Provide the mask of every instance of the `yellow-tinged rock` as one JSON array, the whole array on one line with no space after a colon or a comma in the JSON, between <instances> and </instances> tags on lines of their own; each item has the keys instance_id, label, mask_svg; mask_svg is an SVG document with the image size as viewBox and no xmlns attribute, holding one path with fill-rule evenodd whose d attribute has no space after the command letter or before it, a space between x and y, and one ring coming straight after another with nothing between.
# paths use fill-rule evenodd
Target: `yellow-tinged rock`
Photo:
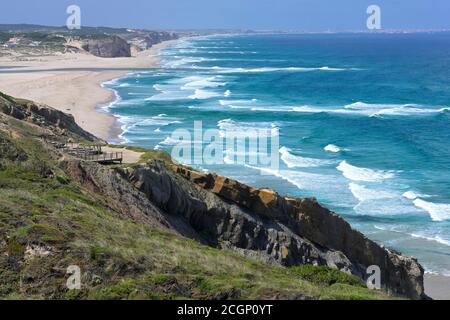
<instances>
[{"instance_id":1,"label":"yellow-tinged rock","mask_svg":"<svg viewBox=\"0 0 450 320\"><path fill-rule=\"evenodd\" d=\"M268 189L261 189L259 192L259 197L264 204L267 205L277 200L278 199L278 195L275 191Z\"/></svg>"}]
</instances>

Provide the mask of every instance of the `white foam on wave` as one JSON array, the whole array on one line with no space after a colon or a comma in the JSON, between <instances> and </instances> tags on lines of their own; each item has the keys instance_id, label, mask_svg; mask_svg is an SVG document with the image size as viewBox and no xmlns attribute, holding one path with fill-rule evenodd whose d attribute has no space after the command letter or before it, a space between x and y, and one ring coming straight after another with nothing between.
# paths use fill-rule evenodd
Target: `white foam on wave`
<instances>
[{"instance_id":1,"label":"white foam on wave","mask_svg":"<svg viewBox=\"0 0 450 320\"><path fill-rule=\"evenodd\" d=\"M338 153L342 150L339 147L333 144L330 144L324 147L325 152L326 151L334 153Z\"/></svg>"},{"instance_id":2,"label":"white foam on wave","mask_svg":"<svg viewBox=\"0 0 450 320\"><path fill-rule=\"evenodd\" d=\"M109 81L106 81L102 83L101 82L101 87L112 86L113 86L117 85L119 80L121 79L119 78L114 79Z\"/></svg>"},{"instance_id":3,"label":"white foam on wave","mask_svg":"<svg viewBox=\"0 0 450 320\"><path fill-rule=\"evenodd\" d=\"M385 180L393 178L396 174L392 171L375 170L366 168L362 168L355 166L351 165L344 160L339 165L337 168L347 179L355 181L376 182L381 182Z\"/></svg>"},{"instance_id":4,"label":"white foam on wave","mask_svg":"<svg viewBox=\"0 0 450 320\"><path fill-rule=\"evenodd\" d=\"M212 61L217 61L218 59L199 57L185 57L175 56L176 60L170 61L164 65L171 68L175 68L188 64L198 63Z\"/></svg>"},{"instance_id":5,"label":"white foam on wave","mask_svg":"<svg viewBox=\"0 0 450 320\"><path fill-rule=\"evenodd\" d=\"M332 111L334 110L318 108L314 107L306 106L297 106L299 107L294 107L287 110L290 111L304 113L318 113Z\"/></svg>"},{"instance_id":6,"label":"white foam on wave","mask_svg":"<svg viewBox=\"0 0 450 320\"><path fill-rule=\"evenodd\" d=\"M377 190L368 188L365 186L357 184L353 182L349 184L349 188L352 193L356 199L357 198L360 202L375 200L388 199L396 198L398 196L390 192L389 192L381 190Z\"/></svg>"},{"instance_id":7,"label":"white foam on wave","mask_svg":"<svg viewBox=\"0 0 450 320\"><path fill-rule=\"evenodd\" d=\"M183 143L182 141L177 139L173 139L172 137L168 137L166 138L157 145L173 145Z\"/></svg>"},{"instance_id":8,"label":"white foam on wave","mask_svg":"<svg viewBox=\"0 0 450 320\"><path fill-rule=\"evenodd\" d=\"M404 197L410 200L414 200L418 198L429 198L430 196L425 194L421 194L413 191L408 191L404 193L403 192L403 197Z\"/></svg>"},{"instance_id":9,"label":"white foam on wave","mask_svg":"<svg viewBox=\"0 0 450 320\"><path fill-rule=\"evenodd\" d=\"M272 137L279 136L279 129L276 124L272 123L264 122L238 122L231 119L224 119L219 121L218 121L217 125L219 129L219 133L222 138L232 137L241 138L268 138Z\"/></svg>"},{"instance_id":10,"label":"white foam on wave","mask_svg":"<svg viewBox=\"0 0 450 320\"><path fill-rule=\"evenodd\" d=\"M253 166L251 165L246 165L246 167L258 171L263 175L268 176L272 176L285 181L302 191L302 196L316 196L320 194L327 194L326 198L321 198L322 201L335 204L336 205L349 206L353 203L347 199L349 195L349 191L342 186L346 183L344 177L337 177L333 174L317 173L306 172L298 170L280 169L278 170L273 168ZM329 183L330 181L334 181L334 183Z\"/></svg>"},{"instance_id":11,"label":"white foam on wave","mask_svg":"<svg viewBox=\"0 0 450 320\"><path fill-rule=\"evenodd\" d=\"M281 153L281 158L286 165L290 168L300 168L317 167L329 165L333 163L332 161L303 157L295 155L291 153L291 149L286 147L282 147L279 149L280 155Z\"/></svg>"},{"instance_id":12,"label":"white foam on wave","mask_svg":"<svg viewBox=\"0 0 450 320\"><path fill-rule=\"evenodd\" d=\"M167 86L165 86L161 84L156 84L152 86L154 87L153 88L157 91L160 91L161 92L167 89Z\"/></svg>"},{"instance_id":13,"label":"white foam on wave","mask_svg":"<svg viewBox=\"0 0 450 320\"><path fill-rule=\"evenodd\" d=\"M450 241L445 239L438 235L427 235L422 232L410 232L406 230L402 230L401 226L394 226L392 225L388 226L374 225L374 228L382 231L393 232L410 236L414 238L422 239L439 243L448 246L450 246Z\"/></svg>"},{"instance_id":14,"label":"white foam on wave","mask_svg":"<svg viewBox=\"0 0 450 320\"><path fill-rule=\"evenodd\" d=\"M325 71L336 71L353 70L358 70L354 68L349 69L341 68L336 68L325 66L323 67L318 68L318 70Z\"/></svg>"},{"instance_id":15,"label":"white foam on wave","mask_svg":"<svg viewBox=\"0 0 450 320\"><path fill-rule=\"evenodd\" d=\"M157 84L153 85L153 88L160 93L158 93L150 97L145 99L145 101L164 101L181 100L188 99L189 95L190 92L188 92L181 90L180 89L178 84L171 83L169 84Z\"/></svg>"},{"instance_id":16,"label":"white foam on wave","mask_svg":"<svg viewBox=\"0 0 450 320\"><path fill-rule=\"evenodd\" d=\"M450 204L439 203L435 203L423 200L422 198L429 198L432 196L417 193L413 191L406 191L402 196L408 199L412 200L415 206L427 212L434 221L441 221L450 220Z\"/></svg>"},{"instance_id":17,"label":"white foam on wave","mask_svg":"<svg viewBox=\"0 0 450 320\"><path fill-rule=\"evenodd\" d=\"M284 72L302 72L325 71L344 71L349 69L342 68L320 67L270 67L248 68L242 68L222 67L218 66L208 67L193 66L194 69L209 71L213 71L217 73L261 73Z\"/></svg>"},{"instance_id":18,"label":"white foam on wave","mask_svg":"<svg viewBox=\"0 0 450 320\"><path fill-rule=\"evenodd\" d=\"M114 93L115 97L114 101L113 101L104 107L104 111L108 111L110 107L111 107L118 102L119 102L122 100L117 90L114 89L113 86L117 86L118 82L120 79L121 78L117 78L112 80L103 82L99 85L103 88L105 88L112 91Z\"/></svg>"},{"instance_id":19,"label":"white foam on wave","mask_svg":"<svg viewBox=\"0 0 450 320\"><path fill-rule=\"evenodd\" d=\"M206 90L208 88L216 88L224 86L228 83L221 81L224 77L219 75L217 76L192 76L174 79L166 82L153 85L153 88L160 92L144 100L147 101L165 101L176 100L195 99L202 100L222 96L222 94L216 91Z\"/></svg>"},{"instance_id":20,"label":"white foam on wave","mask_svg":"<svg viewBox=\"0 0 450 320\"><path fill-rule=\"evenodd\" d=\"M246 99L242 99L238 100L219 100L219 104L223 106L229 106L238 105L243 107L243 105L250 104L257 102L257 99L251 99L245 100Z\"/></svg>"},{"instance_id":21,"label":"white foam on wave","mask_svg":"<svg viewBox=\"0 0 450 320\"><path fill-rule=\"evenodd\" d=\"M370 184L370 185L352 182L350 182L348 188L353 196L358 201L357 205L352 208L356 213L364 215L377 216L388 215L390 216L407 214L414 215L421 215L420 211L402 198L401 193L394 189L388 188L388 190L384 184Z\"/></svg>"},{"instance_id":22,"label":"white foam on wave","mask_svg":"<svg viewBox=\"0 0 450 320\"><path fill-rule=\"evenodd\" d=\"M450 204L436 203L429 202L418 198L413 201L413 202L417 207L427 211L433 221L437 221L439 222L441 221L450 220Z\"/></svg>"},{"instance_id":23,"label":"white foam on wave","mask_svg":"<svg viewBox=\"0 0 450 320\"><path fill-rule=\"evenodd\" d=\"M415 233L410 234L412 237L417 238L424 239L428 241L432 241L448 246L450 246L450 241L448 240L446 240L439 236L428 236L421 234Z\"/></svg>"},{"instance_id":24,"label":"white foam on wave","mask_svg":"<svg viewBox=\"0 0 450 320\"><path fill-rule=\"evenodd\" d=\"M242 158L243 162L245 162L247 158L252 159L252 158L256 160L257 161L259 154L258 152L251 152L248 150L241 151L243 150L226 149L224 153L224 163L229 165L232 164L237 164L242 163L241 160Z\"/></svg>"},{"instance_id":25,"label":"white foam on wave","mask_svg":"<svg viewBox=\"0 0 450 320\"><path fill-rule=\"evenodd\" d=\"M200 88L219 87L224 86L228 83L224 82L217 81L219 78L215 76L211 77L202 77L197 76L193 77L190 77L182 79L187 82L180 88L183 89L191 89Z\"/></svg>"},{"instance_id":26,"label":"white foam on wave","mask_svg":"<svg viewBox=\"0 0 450 320\"><path fill-rule=\"evenodd\" d=\"M330 106L326 107L310 106L306 106L286 107L272 111L296 112L303 113L317 113L344 114L360 116L378 117L387 116L416 116L441 113L450 111L450 108L446 107L428 107L411 104L407 105L383 104L368 104L361 102L357 102L352 104L341 107L334 107Z\"/></svg>"},{"instance_id":27,"label":"white foam on wave","mask_svg":"<svg viewBox=\"0 0 450 320\"><path fill-rule=\"evenodd\" d=\"M395 105L370 105L360 102L342 107L330 107L298 106L294 107L284 106L251 106L241 105L241 103L250 102L249 100L238 100L238 105L230 101L222 100L220 102L221 105L235 105L231 108L240 109L247 109L251 111L264 112L287 112L312 113L348 114L349 115L374 117L389 116L408 116L434 114L450 111L450 108L423 107L419 108L418 106L408 105L397 106ZM335 152L330 150L332 148L336 149L331 144L328 151Z\"/></svg>"},{"instance_id":28,"label":"white foam on wave","mask_svg":"<svg viewBox=\"0 0 450 320\"><path fill-rule=\"evenodd\" d=\"M361 102L357 102L352 104L344 106L344 109L349 110L355 112L363 113L373 117L374 116L392 115L399 116L420 114L439 113L444 112L449 110L449 108L423 108L418 105L414 104L405 104L401 105L397 104L370 104Z\"/></svg>"},{"instance_id":29,"label":"white foam on wave","mask_svg":"<svg viewBox=\"0 0 450 320\"><path fill-rule=\"evenodd\" d=\"M220 96L221 95L216 92L199 89L196 89L194 94L189 96L188 98L192 99L196 99L201 100L209 99Z\"/></svg>"},{"instance_id":30,"label":"white foam on wave","mask_svg":"<svg viewBox=\"0 0 450 320\"><path fill-rule=\"evenodd\" d=\"M180 48L179 53L185 54L194 53L198 53L198 50L196 49L181 49Z\"/></svg>"},{"instance_id":31,"label":"white foam on wave","mask_svg":"<svg viewBox=\"0 0 450 320\"><path fill-rule=\"evenodd\" d=\"M162 127L163 127L175 124L181 124L183 119L168 116L164 114L161 114L157 116L143 118L135 116L121 116L118 121L122 124L121 128L123 132L120 137L124 139L125 134L132 132L132 133L143 134L147 133L149 127L158 127L154 132L160 132ZM137 139L136 137L133 139Z\"/></svg>"},{"instance_id":32,"label":"white foam on wave","mask_svg":"<svg viewBox=\"0 0 450 320\"><path fill-rule=\"evenodd\" d=\"M388 225L390 226L382 225L384 226L378 225L373 225L374 228L381 231L385 231L399 233L403 233L403 232L398 230L399 228L399 226L395 225Z\"/></svg>"},{"instance_id":33,"label":"white foam on wave","mask_svg":"<svg viewBox=\"0 0 450 320\"><path fill-rule=\"evenodd\" d=\"M229 50L231 51L204 51L205 53L212 54L238 54L242 55L249 54L258 54L258 52L254 51L233 51Z\"/></svg>"},{"instance_id":34,"label":"white foam on wave","mask_svg":"<svg viewBox=\"0 0 450 320\"><path fill-rule=\"evenodd\" d=\"M202 49L229 49L234 47L217 46L198 46L195 48ZM237 48L239 48L238 46Z\"/></svg>"},{"instance_id":35,"label":"white foam on wave","mask_svg":"<svg viewBox=\"0 0 450 320\"><path fill-rule=\"evenodd\" d=\"M263 174L268 175L272 175L286 181L295 186L299 189L303 189L303 184L298 180L300 179L294 179L290 173L289 175L289 171L278 170L269 168L265 168L248 165L244 165L248 168L249 168L260 171Z\"/></svg>"}]
</instances>

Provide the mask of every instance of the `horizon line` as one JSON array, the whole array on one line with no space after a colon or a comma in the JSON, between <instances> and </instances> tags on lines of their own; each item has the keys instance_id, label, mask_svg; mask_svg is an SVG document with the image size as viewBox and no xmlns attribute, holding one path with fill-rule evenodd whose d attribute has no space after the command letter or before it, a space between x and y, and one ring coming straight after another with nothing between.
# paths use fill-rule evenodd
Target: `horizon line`
<instances>
[{"instance_id":1,"label":"horizon line","mask_svg":"<svg viewBox=\"0 0 450 320\"><path fill-rule=\"evenodd\" d=\"M212 27L208 28L155 28L129 27L124 27L98 26L87 25L80 28L95 28L134 30L155 31L178 32L202 32L215 31L226 32L255 33L273 33L296 34L319 34L342 33L413 33L446 32L450 32L450 28L383 28L378 30L358 29L336 30L329 29L323 30L280 29L263 29L241 28L216 28ZM66 25L48 25L29 23L9 23L5 24L0 24L0 27L17 26L35 27L54 28L66 28Z\"/></svg>"}]
</instances>

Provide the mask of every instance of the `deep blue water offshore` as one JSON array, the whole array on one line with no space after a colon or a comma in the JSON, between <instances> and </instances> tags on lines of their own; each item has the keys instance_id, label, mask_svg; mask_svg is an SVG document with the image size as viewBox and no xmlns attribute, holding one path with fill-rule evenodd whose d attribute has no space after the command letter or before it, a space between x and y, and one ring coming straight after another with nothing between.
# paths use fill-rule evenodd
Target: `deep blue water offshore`
<instances>
[{"instance_id":1,"label":"deep blue water offshore","mask_svg":"<svg viewBox=\"0 0 450 320\"><path fill-rule=\"evenodd\" d=\"M215 171L255 186L272 188L283 194L301 197L314 196L323 204L337 212L370 238L389 247L417 258L429 271L450 276L450 33L434 34L349 34L209 36L182 40L161 52L161 68L132 74L104 85L116 91L118 99L105 109L119 117L124 130L122 143L171 151L174 141L170 137L174 129L185 128L192 131L194 120L202 120L204 129L251 128L266 128L279 131L280 147L280 171L255 166L230 164L229 158L220 165L197 165L199 169Z\"/></svg>"}]
</instances>

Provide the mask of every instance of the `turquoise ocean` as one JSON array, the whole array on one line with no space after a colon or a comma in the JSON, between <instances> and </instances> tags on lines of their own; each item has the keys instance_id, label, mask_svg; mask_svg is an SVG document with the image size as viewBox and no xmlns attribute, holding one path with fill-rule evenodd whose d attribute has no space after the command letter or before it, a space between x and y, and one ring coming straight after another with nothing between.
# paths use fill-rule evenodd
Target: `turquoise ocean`
<instances>
[{"instance_id":1,"label":"turquoise ocean","mask_svg":"<svg viewBox=\"0 0 450 320\"><path fill-rule=\"evenodd\" d=\"M201 120L204 129L251 128L267 128L279 134L280 167L278 171L258 166L234 164L226 159L221 165L197 165L198 169L213 171L258 187L270 187L282 194L298 197L315 197L324 205L337 212L370 239L408 255L417 257L428 272L450 276L450 34L446 33L424 34L313 34L291 35L222 35L182 39L160 52L161 67L138 72L103 84L116 92L117 100L103 108L118 117L123 130L120 143L170 151L174 144L171 134L176 129L193 130L195 120Z\"/></svg>"}]
</instances>

